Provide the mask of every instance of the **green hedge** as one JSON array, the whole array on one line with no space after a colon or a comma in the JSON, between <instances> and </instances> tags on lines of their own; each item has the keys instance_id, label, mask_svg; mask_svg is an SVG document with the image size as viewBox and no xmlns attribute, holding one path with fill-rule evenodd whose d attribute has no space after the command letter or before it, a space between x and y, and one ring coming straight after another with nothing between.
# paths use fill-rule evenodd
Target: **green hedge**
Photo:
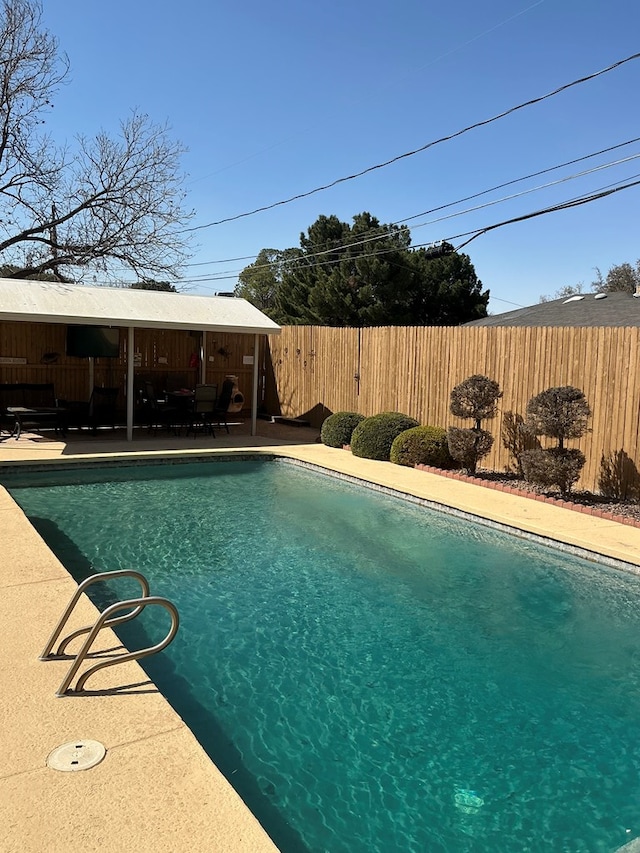
<instances>
[{"instance_id":1,"label":"green hedge","mask_svg":"<svg viewBox=\"0 0 640 853\"><path fill-rule=\"evenodd\" d=\"M349 445L351 440L352 434L356 426L365 419L363 415L352 412L336 412L328 417L322 424L320 437L322 443L328 446L333 447L341 448L345 445Z\"/></svg>"},{"instance_id":2,"label":"green hedge","mask_svg":"<svg viewBox=\"0 0 640 853\"><path fill-rule=\"evenodd\" d=\"M428 465L444 469L449 469L455 467L455 462L451 456L447 441L447 432L444 428L431 426L417 426L403 432L394 439L390 454L390 461L396 464L413 467L417 464Z\"/></svg>"},{"instance_id":3,"label":"green hedge","mask_svg":"<svg viewBox=\"0 0 640 853\"><path fill-rule=\"evenodd\" d=\"M396 437L406 430L420 425L415 419L401 413L393 412L386 412L365 419L355 427L351 439L351 449L354 456L384 461L389 461L392 444Z\"/></svg>"}]
</instances>

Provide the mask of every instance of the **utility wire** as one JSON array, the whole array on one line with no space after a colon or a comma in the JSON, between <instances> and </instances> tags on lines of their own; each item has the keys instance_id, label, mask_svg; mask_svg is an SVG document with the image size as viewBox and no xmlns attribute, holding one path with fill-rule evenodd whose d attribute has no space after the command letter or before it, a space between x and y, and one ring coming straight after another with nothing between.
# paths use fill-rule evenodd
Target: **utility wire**
<instances>
[{"instance_id":1,"label":"utility wire","mask_svg":"<svg viewBox=\"0 0 640 853\"><path fill-rule=\"evenodd\" d=\"M477 238L496 229L551 213L569 209L593 202L630 188L640 186L640 174L631 177L639 179L620 185L610 185L587 195L577 197L557 204L473 230L414 245L412 249L428 247L444 242L451 243L464 237L470 237L455 248L456 252L464 247ZM383 255L398 250L395 248L383 249L369 253L366 257ZM235 278L235 275L226 275L202 280L217 281L229 280ZM321 261L312 266L324 266L333 262L331 261ZM185 280L186 284L199 283L194 280Z\"/></svg>"},{"instance_id":2,"label":"utility wire","mask_svg":"<svg viewBox=\"0 0 640 853\"><path fill-rule=\"evenodd\" d=\"M411 226L414 230L481 210L492 206L516 199L540 190L545 189L619 165L630 162L639 158L640 152L628 157L597 166L559 179L481 204L423 222ZM311 254L305 254L305 258L317 257L333 253L343 248L350 248L389 238L390 234L386 232L376 234L351 243L340 245ZM270 264L254 267L254 269L271 266ZM442 209L452 206L453 203L436 209ZM392 225L396 225L407 220L400 220Z\"/></svg>"},{"instance_id":3,"label":"utility wire","mask_svg":"<svg viewBox=\"0 0 640 853\"><path fill-rule=\"evenodd\" d=\"M497 199L469 208L429 220L412 226L414 230L478 211L508 201L516 199L540 190L545 189L619 165L630 162L639 158L640 152L627 157L567 176L557 180ZM380 229L371 229L379 232L348 243L340 243L329 248L303 255L305 260L309 260L365 245L380 240L389 239L394 236L387 231L379 233ZM266 263L258 265L253 265L253 270L270 269L275 263ZM194 282L198 280L212 280L211 274L198 277L194 277L189 280ZM242 269L225 271L219 274L224 276L225 273L238 274ZM442 205L439 210L452 205Z\"/></svg>"},{"instance_id":4,"label":"utility wire","mask_svg":"<svg viewBox=\"0 0 640 853\"><path fill-rule=\"evenodd\" d=\"M479 230L471 237L456 248L456 252L479 237L491 231L506 225L527 220L532 218L561 210L565 210L595 201L609 196L626 189L640 185L640 179L629 183L594 193L589 196L586 196L553 206L537 211L497 223Z\"/></svg>"},{"instance_id":5,"label":"utility wire","mask_svg":"<svg viewBox=\"0 0 640 853\"><path fill-rule=\"evenodd\" d=\"M454 139L474 129L490 124L515 112L543 101L571 88L599 77L629 62L640 58L640 51L616 62L603 69L565 84L545 94L519 104L489 118L467 126L457 132L441 137L413 150L394 157L386 161L364 169L351 175L339 178L329 183L279 201L230 217L186 229L177 233L188 233L230 222L278 207L334 187L390 165L399 161L413 156L441 143Z\"/></svg>"},{"instance_id":6,"label":"utility wire","mask_svg":"<svg viewBox=\"0 0 640 853\"><path fill-rule=\"evenodd\" d=\"M389 89L393 90L405 79L415 75L427 68L461 50L541 5L546 0L536 0L538 1L513 14L507 18L458 45L435 57L406 73L386 81L386 85L381 88L378 84L375 90L376 95ZM240 159L219 168L212 172L193 179L188 182L187 186L214 176L278 147L305 133L312 131L319 124L315 123L281 140L270 144ZM352 99L343 103L343 107L352 108L362 101L362 97L357 100Z\"/></svg>"},{"instance_id":7,"label":"utility wire","mask_svg":"<svg viewBox=\"0 0 640 853\"><path fill-rule=\"evenodd\" d=\"M470 213L508 201L516 199L540 190L560 185L561 184L582 177L616 166L633 161L640 157L640 152L636 154L589 169L537 186L475 206L424 222L413 225L412 228L415 229L423 227Z\"/></svg>"},{"instance_id":8,"label":"utility wire","mask_svg":"<svg viewBox=\"0 0 640 853\"><path fill-rule=\"evenodd\" d=\"M482 196L517 183L560 169L615 150L640 141L640 136L635 138L565 162L561 164L531 173L525 176L507 181L493 187L457 200L428 210L397 221L393 224L401 224L424 215L429 215L452 206L476 199Z\"/></svg>"},{"instance_id":9,"label":"utility wire","mask_svg":"<svg viewBox=\"0 0 640 853\"><path fill-rule=\"evenodd\" d=\"M388 224L392 226L403 224L424 215L428 215L480 197L503 188L540 176L618 149L634 143L640 141L640 137L636 137L629 140L565 162L557 165L540 170L518 178L507 181L495 186L454 201L430 209L396 221ZM190 263L183 266L190 267L205 266L249 260L255 260L258 255L252 255L201 262Z\"/></svg>"}]
</instances>

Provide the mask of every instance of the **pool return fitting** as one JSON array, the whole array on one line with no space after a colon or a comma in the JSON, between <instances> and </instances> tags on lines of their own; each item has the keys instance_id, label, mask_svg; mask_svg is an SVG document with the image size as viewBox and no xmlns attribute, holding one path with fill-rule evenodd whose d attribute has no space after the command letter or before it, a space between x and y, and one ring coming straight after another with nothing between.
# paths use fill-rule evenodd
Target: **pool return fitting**
<instances>
[{"instance_id":1,"label":"pool return fitting","mask_svg":"<svg viewBox=\"0 0 640 853\"><path fill-rule=\"evenodd\" d=\"M167 647L175 637L179 626L179 617L177 609L169 599L149 595L149 585L145 577L138 571L126 569L100 573L90 576L80 583L59 620L39 657L43 661L62 658L67 645L74 639L84 634L88 635L78 653L74 656L70 668L55 694L59 697L72 693L81 692L88 678L99 670L122 662L144 658L160 651ZM100 662L90 667L78 678L75 688L70 691L70 686L89 652L96 637L102 628L115 626L131 620L140 614L148 606L159 606L168 611L171 617L171 626L165 638L157 644L137 651L124 653L112 659ZM54 653L53 648L83 592L94 583L113 579L120 577L132 577L140 583L142 596L117 602L107 607L99 616L94 624L76 630L63 639ZM129 612L119 616L114 615L120 611L130 608Z\"/></svg>"}]
</instances>

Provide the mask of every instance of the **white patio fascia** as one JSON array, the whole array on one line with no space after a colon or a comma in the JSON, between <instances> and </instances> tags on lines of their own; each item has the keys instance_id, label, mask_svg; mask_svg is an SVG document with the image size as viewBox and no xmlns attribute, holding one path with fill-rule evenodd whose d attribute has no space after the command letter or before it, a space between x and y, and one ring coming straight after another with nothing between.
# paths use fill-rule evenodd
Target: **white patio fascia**
<instances>
[{"instance_id":1,"label":"white patio fascia","mask_svg":"<svg viewBox=\"0 0 640 853\"><path fill-rule=\"evenodd\" d=\"M119 327L127 330L127 440L133 440L134 375L135 329L157 329L246 334L254 334L253 376L251 398L251 434L256 435L258 380L258 356L260 335L280 334L280 327L246 300L233 297L200 296L166 292L89 286L0 278L0 320L15 322L32 322L74 325L89 325ZM207 357L204 334L200 359L201 381L204 383Z\"/></svg>"}]
</instances>

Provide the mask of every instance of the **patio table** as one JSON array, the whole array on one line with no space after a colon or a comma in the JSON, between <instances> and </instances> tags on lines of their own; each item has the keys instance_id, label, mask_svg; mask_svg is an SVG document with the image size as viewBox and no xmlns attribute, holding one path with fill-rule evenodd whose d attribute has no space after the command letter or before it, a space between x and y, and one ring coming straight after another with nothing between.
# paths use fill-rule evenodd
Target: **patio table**
<instances>
[{"instance_id":1,"label":"patio table","mask_svg":"<svg viewBox=\"0 0 640 853\"><path fill-rule=\"evenodd\" d=\"M25 424L32 423L36 424L45 423L53 423L54 427L56 433L60 432L63 436L66 435L67 427L66 419L67 415L66 409L59 407L39 407L35 408L19 406L10 406L4 410L15 419L15 424L12 436L18 440Z\"/></svg>"}]
</instances>

